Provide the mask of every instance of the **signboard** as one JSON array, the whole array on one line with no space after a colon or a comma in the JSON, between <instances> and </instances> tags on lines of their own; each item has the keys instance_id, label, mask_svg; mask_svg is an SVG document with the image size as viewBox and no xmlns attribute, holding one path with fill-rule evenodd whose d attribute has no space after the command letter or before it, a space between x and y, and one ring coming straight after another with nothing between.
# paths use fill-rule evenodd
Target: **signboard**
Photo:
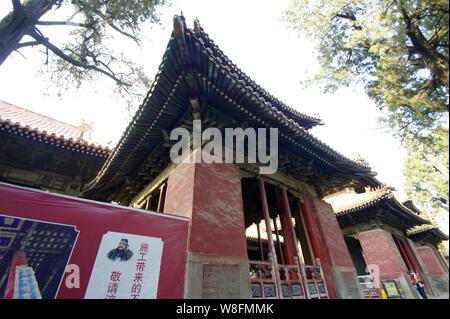
<instances>
[{"instance_id":1,"label":"signboard","mask_svg":"<svg viewBox=\"0 0 450 319\"><path fill-rule=\"evenodd\" d=\"M397 286L395 280L384 280L386 281L382 281L382 284L386 293L388 298L391 299L400 299L402 298Z\"/></svg>"},{"instance_id":2,"label":"signboard","mask_svg":"<svg viewBox=\"0 0 450 319\"><path fill-rule=\"evenodd\" d=\"M156 213L43 192L6 184L0 182L0 298L23 298L36 299L41 298L140 299L163 298L183 298L183 290L188 228L188 222L186 218L165 214Z\"/></svg>"},{"instance_id":3,"label":"signboard","mask_svg":"<svg viewBox=\"0 0 450 319\"><path fill-rule=\"evenodd\" d=\"M139 298L143 296L150 298L156 298L163 247L163 241L159 238L112 232L109 232L103 236L87 289L85 297L90 298L126 299L133 298ZM122 244L124 249L119 249Z\"/></svg>"}]
</instances>

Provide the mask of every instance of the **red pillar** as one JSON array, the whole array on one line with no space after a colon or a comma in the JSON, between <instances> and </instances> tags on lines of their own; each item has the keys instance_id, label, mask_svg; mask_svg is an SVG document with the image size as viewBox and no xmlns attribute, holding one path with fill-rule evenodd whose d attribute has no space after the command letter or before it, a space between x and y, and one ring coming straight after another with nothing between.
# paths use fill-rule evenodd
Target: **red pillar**
<instances>
[{"instance_id":1,"label":"red pillar","mask_svg":"<svg viewBox=\"0 0 450 319\"><path fill-rule=\"evenodd\" d=\"M271 230L270 217L268 207L267 199L264 182L263 180L258 180L261 200L261 202L266 229L268 237L268 242L269 250L272 256L275 267L277 267L278 262L273 241L272 228Z\"/></svg>"},{"instance_id":2,"label":"red pillar","mask_svg":"<svg viewBox=\"0 0 450 319\"><path fill-rule=\"evenodd\" d=\"M416 270L416 269L411 262L410 258L408 256L402 243L400 239L394 235L393 236L394 242L395 242L399 251L402 256L407 268L408 268L408 276L410 270Z\"/></svg>"},{"instance_id":3,"label":"red pillar","mask_svg":"<svg viewBox=\"0 0 450 319\"><path fill-rule=\"evenodd\" d=\"M303 267L300 256L297 244L297 239L294 228L292 220L292 214L290 209L287 191L285 188L281 188L281 192L282 198L283 208L280 215L280 220L282 221L286 248L288 246L290 251L288 255L293 255L288 257L291 264L295 264L294 257L297 257L298 266L300 271L300 274L304 274ZM307 289L306 284L306 278L303 277L304 288ZM296 277L292 279L297 279Z\"/></svg>"},{"instance_id":4,"label":"red pillar","mask_svg":"<svg viewBox=\"0 0 450 319\"><path fill-rule=\"evenodd\" d=\"M428 291L432 291L432 289L428 281L428 279L425 275L425 273L418 260L408 241L404 239L399 239L400 243L403 247L411 263L414 270L419 273L420 276L424 282Z\"/></svg>"},{"instance_id":5,"label":"red pillar","mask_svg":"<svg viewBox=\"0 0 450 319\"><path fill-rule=\"evenodd\" d=\"M164 208L165 194L166 188L164 183L160 188L160 190L157 207L157 212L163 212Z\"/></svg>"},{"instance_id":6,"label":"red pillar","mask_svg":"<svg viewBox=\"0 0 450 319\"><path fill-rule=\"evenodd\" d=\"M199 160L194 163L182 163L173 169L168 179L164 207L164 213L188 217L190 219L187 251L184 295L179 297L190 298L247 298L251 296L244 214L241 183L241 176L239 166L225 163L204 163ZM196 149L193 156L200 156L200 152ZM222 281L227 281L227 285L221 285ZM172 280L183 280L183 278L175 278Z\"/></svg>"},{"instance_id":7,"label":"red pillar","mask_svg":"<svg viewBox=\"0 0 450 319\"><path fill-rule=\"evenodd\" d=\"M286 189L281 188L282 201L282 208L280 211L280 219L282 227L284 239L284 243L286 248L287 254L288 264L293 265L294 263L294 257L298 255L296 242L296 238L293 227L292 222L292 213L291 215L287 194Z\"/></svg>"},{"instance_id":8,"label":"red pillar","mask_svg":"<svg viewBox=\"0 0 450 319\"><path fill-rule=\"evenodd\" d=\"M256 223L257 229L258 240L260 255L261 261L265 261L264 260L263 245L262 244L260 228L260 223L258 223L260 222Z\"/></svg>"},{"instance_id":9,"label":"red pillar","mask_svg":"<svg viewBox=\"0 0 450 319\"><path fill-rule=\"evenodd\" d=\"M24 251L20 250L16 251L15 250L11 263L10 270L7 283L5 292L4 299L13 299L14 295L15 278L16 268L16 267L21 266L27 266L28 264L26 254Z\"/></svg>"},{"instance_id":10,"label":"red pillar","mask_svg":"<svg viewBox=\"0 0 450 319\"><path fill-rule=\"evenodd\" d=\"M260 194L261 204L263 212L266 228L268 239L269 251L270 253L269 258L273 265L277 284L275 284L278 298L281 294L281 289L279 285L280 279L277 257L273 241L272 228L271 230L270 217L266 193L265 189L264 180L258 179ZM272 256L270 259L270 255Z\"/></svg>"},{"instance_id":11,"label":"red pillar","mask_svg":"<svg viewBox=\"0 0 450 319\"><path fill-rule=\"evenodd\" d=\"M279 237L279 233L277 223L277 218L275 218L271 221L273 221L275 234L280 257L281 261L281 264L285 264L284 253L283 246L282 248L281 242ZM286 245L286 242L283 244Z\"/></svg>"},{"instance_id":12,"label":"red pillar","mask_svg":"<svg viewBox=\"0 0 450 319\"><path fill-rule=\"evenodd\" d=\"M337 295L332 281L331 274L331 268L330 261L325 252L323 248L325 244L321 242L319 231L317 227L312 208L310 203L308 194L304 193L303 196L303 203L301 203L300 211L301 211L309 237L311 241L311 245L314 252L314 255L320 259L321 264L324 274L324 278L327 288L330 299L336 299Z\"/></svg>"}]
</instances>

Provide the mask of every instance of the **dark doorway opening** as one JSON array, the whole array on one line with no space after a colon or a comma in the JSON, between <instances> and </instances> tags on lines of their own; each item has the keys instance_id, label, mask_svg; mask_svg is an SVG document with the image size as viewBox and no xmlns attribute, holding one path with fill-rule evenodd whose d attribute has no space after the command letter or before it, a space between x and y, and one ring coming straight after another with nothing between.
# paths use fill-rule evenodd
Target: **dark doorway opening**
<instances>
[{"instance_id":1,"label":"dark doorway opening","mask_svg":"<svg viewBox=\"0 0 450 319\"><path fill-rule=\"evenodd\" d=\"M368 271L367 270L367 266L364 258L364 254L360 243L359 240L353 237L348 236L344 236L345 241L358 275L359 276L369 275Z\"/></svg>"}]
</instances>

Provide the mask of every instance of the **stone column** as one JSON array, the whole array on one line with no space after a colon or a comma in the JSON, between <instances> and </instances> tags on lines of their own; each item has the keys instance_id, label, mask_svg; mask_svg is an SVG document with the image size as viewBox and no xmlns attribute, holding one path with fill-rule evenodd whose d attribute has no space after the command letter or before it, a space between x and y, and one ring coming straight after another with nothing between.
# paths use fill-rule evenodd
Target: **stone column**
<instances>
[{"instance_id":1,"label":"stone column","mask_svg":"<svg viewBox=\"0 0 450 319\"><path fill-rule=\"evenodd\" d=\"M251 298L250 287L249 266L247 254L240 170L238 166L233 164L218 163L206 164L199 161L200 150L195 150L194 155L197 159L196 163L181 163L173 171L168 179L164 209L165 213L183 216L190 218L184 294L184 298Z\"/></svg>"},{"instance_id":2,"label":"stone column","mask_svg":"<svg viewBox=\"0 0 450 319\"><path fill-rule=\"evenodd\" d=\"M400 243L404 248L406 254L407 254L408 258L412 264L412 268L417 272L424 282L425 286L429 293L436 295L437 293L436 289L434 285L425 272L421 258L415 250L411 244L409 239L405 238L400 238Z\"/></svg>"},{"instance_id":3,"label":"stone column","mask_svg":"<svg viewBox=\"0 0 450 319\"><path fill-rule=\"evenodd\" d=\"M380 280L395 280L402 296L402 298L412 299L419 298L411 286L407 267L397 247L391 234L388 232L381 229L377 229L359 233L358 237L363 251L365 260L367 265L375 265L379 268L380 276Z\"/></svg>"},{"instance_id":4,"label":"stone column","mask_svg":"<svg viewBox=\"0 0 450 319\"><path fill-rule=\"evenodd\" d=\"M428 277L435 287L438 294L447 293L449 292L449 277L448 270L444 268L442 264L438 258L440 258L439 254L434 247L426 245L415 248L422 260L424 265L424 269L428 276Z\"/></svg>"},{"instance_id":5,"label":"stone column","mask_svg":"<svg viewBox=\"0 0 450 319\"><path fill-rule=\"evenodd\" d=\"M332 279L337 298L344 299L359 299L364 297L357 277L357 273L346 244L335 214L331 205L319 198L315 197L309 197L306 193L303 198L307 197L312 207L316 223L322 246L328 261Z\"/></svg>"}]
</instances>

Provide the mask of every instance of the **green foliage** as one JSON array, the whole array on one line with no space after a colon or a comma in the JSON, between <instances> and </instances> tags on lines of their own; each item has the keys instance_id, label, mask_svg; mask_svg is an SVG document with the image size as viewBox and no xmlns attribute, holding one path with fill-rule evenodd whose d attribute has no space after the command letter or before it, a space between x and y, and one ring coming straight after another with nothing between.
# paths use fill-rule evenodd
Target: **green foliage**
<instances>
[{"instance_id":1,"label":"green foliage","mask_svg":"<svg viewBox=\"0 0 450 319\"><path fill-rule=\"evenodd\" d=\"M442 208L448 210L449 206L449 177L448 173L449 161L449 155L448 151L449 145L449 130L441 127L432 132L433 138L431 143L425 144L409 138L405 139L405 144L407 151L407 155L404 166L404 174L406 178L405 189L406 194L412 199L421 205L424 210L434 215Z\"/></svg>"},{"instance_id":2,"label":"green foliage","mask_svg":"<svg viewBox=\"0 0 450 319\"><path fill-rule=\"evenodd\" d=\"M158 9L170 1L163 0L29 0L15 5L13 11L0 20L0 52L0 65L12 51L28 46L45 46L47 55L45 69L50 72L53 83L59 90L74 86L78 87L85 83L96 80L99 75L107 76L117 84L116 92L127 98L129 103L142 99L150 85L150 81L145 75L141 66L137 65L121 51L113 50L115 35L135 42L136 47L140 45L140 27L146 23L159 23L159 14ZM72 28L66 39L63 43L54 43L45 34L49 28ZM46 17L51 10L60 13L56 21L49 21ZM28 41L30 37L35 41Z\"/></svg>"},{"instance_id":3,"label":"green foliage","mask_svg":"<svg viewBox=\"0 0 450 319\"><path fill-rule=\"evenodd\" d=\"M448 177L441 172L448 172L448 146L449 74L448 56L449 4L447 0L336 0L332 1L320 0L293 0L284 14L284 19L292 29L317 41L319 72L304 82L308 85L313 83L320 85L325 92L360 82L364 85L368 94L382 111L381 121L391 129L394 135L401 138L409 153L404 170L407 181L407 191L411 197L418 199L425 205L448 209Z\"/></svg>"},{"instance_id":4,"label":"green foliage","mask_svg":"<svg viewBox=\"0 0 450 319\"><path fill-rule=\"evenodd\" d=\"M447 248L443 242L442 242L438 244L438 251L444 256L448 256L448 252L449 253Z\"/></svg>"}]
</instances>

